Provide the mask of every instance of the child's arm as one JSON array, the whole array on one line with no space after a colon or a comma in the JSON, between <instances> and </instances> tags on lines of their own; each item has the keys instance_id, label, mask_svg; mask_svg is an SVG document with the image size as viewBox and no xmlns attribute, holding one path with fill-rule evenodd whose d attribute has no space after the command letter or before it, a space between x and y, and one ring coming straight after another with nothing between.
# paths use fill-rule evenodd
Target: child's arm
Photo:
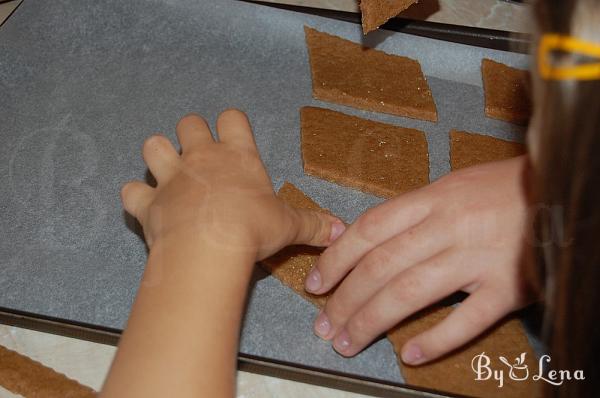
<instances>
[{"instance_id":1,"label":"child's arm","mask_svg":"<svg viewBox=\"0 0 600 398\"><path fill-rule=\"evenodd\" d=\"M154 136L145 143L143 153L145 161L158 183L156 189L137 181L126 185L122 193L124 207L141 222L150 250L147 266L125 331L120 342L118 351L101 395L107 397L189 397L231 397L234 393L235 370L238 336L247 287L254 262L272 254L287 244L300 243L325 246L331 242L332 225L341 221L327 215L292 209L276 198L272 190L270 181L258 154L247 119L241 112L232 110L222 114L217 123L219 142L213 141L205 121L194 114L185 118L177 125L177 134L183 152L180 156L165 137Z\"/></svg>"}]
</instances>

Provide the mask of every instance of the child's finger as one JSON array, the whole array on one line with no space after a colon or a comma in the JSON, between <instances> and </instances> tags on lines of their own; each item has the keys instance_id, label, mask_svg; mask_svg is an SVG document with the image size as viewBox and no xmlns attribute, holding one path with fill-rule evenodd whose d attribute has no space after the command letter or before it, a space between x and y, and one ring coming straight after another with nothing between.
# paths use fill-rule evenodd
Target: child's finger
<instances>
[{"instance_id":1,"label":"child's finger","mask_svg":"<svg viewBox=\"0 0 600 398\"><path fill-rule=\"evenodd\" d=\"M167 138L161 135L153 135L144 142L142 154L145 162L158 183L168 181L177 171L177 166L179 163L179 156L172 144Z\"/></svg>"},{"instance_id":2,"label":"child's finger","mask_svg":"<svg viewBox=\"0 0 600 398\"><path fill-rule=\"evenodd\" d=\"M454 251L438 254L419 264L409 268L396 276L355 313L337 333L334 339L334 348L343 355L352 356L357 354L376 338L412 314L442 299L455 292L465 285L464 276L458 271L462 256Z\"/></svg>"},{"instance_id":3,"label":"child's finger","mask_svg":"<svg viewBox=\"0 0 600 398\"><path fill-rule=\"evenodd\" d=\"M435 220L426 220L404 233L394 237L374 249L364 256L327 301L324 313L330 325L330 331L326 336L322 335L319 330L314 330L325 339L335 336L335 331L345 325L349 319L353 315L395 277L410 267L417 265L443 251L448 247L450 237L445 229ZM316 324L321 324L322 320Z\"/></svg>"},{"instance_id":4,"label":"child's finger","mask_svg":"<svg viewBox=\"0 0 600 398\"><path fill-rule=\"evenodd\" d=\"M121 190L121 199L125 210L141 222L144 215L154 197L155 190L143 182L137 181L132 181L123 186Z\"/></svg>"},{"instance_id":5,"label":"child's finger","mask_svg":"<svg viewBox=\"0 0 600 398\"><path fill-rule=\"evenodd\" d=\"M219 142L228 144L244 150L257 151L252 130L248 118L244 113L236 109L229 109L220 114L217 121L217 130L219 138Z\"/></svg>"},{"instance_id":6,"label":"child's finger","mask_svg":"<svg viewBox=\"0 0 600 398\"><path fill-rule=\"evenodd\" d=\"M345 226L343 222L332 216L319 212L303 209L293 209L297 218L297 228L293 244L303 244L322 247L327 246L344 232Z\"/></svg>"},{"instance_id":7,"label":"child's finger","mask_svg":"<svg viewBox=\"0 0 600 398\"><path fill-rule=\"evenodd\" d=\"M472 294L455 309L445 319L435 326L408 341L402 349L402 359L406 364L417 365L431 361L465 344L479 335L507 314L511 310L503 303L504 297L500 297L494 290L482 288Z\"/></svg>"},{"instance_id":8,"label":"child's finger","mask_svg":"<svg viewBox=\"0 0 600 398\"><path fill-rule=\"evenodd\" d=\"M179 121L176 127L176 132L179 142L184 153L198 146L214 143L209 127L205 120L201 116L192 113L185 116Z\"/></svg>"},{"instance_id":9,"label":"child's finger","mask_svg":"<svg viewBox=\"0 0 600 398\"><path fill-rule=\"evenodd\" d=\"M375 208L371 209L360 217L354 224L350 226L343 236L329 247L321 256L316 265L313 272L307 277L306 288L309 292L316 294L323 294L334 286L356 265L361 258L376 247L398 234L423 221L430 211L427 205L428 201L419 194L410 193L389 201ZM320 284L316 283L316 278L320 278Z\"/></svg>"}]
</instances>

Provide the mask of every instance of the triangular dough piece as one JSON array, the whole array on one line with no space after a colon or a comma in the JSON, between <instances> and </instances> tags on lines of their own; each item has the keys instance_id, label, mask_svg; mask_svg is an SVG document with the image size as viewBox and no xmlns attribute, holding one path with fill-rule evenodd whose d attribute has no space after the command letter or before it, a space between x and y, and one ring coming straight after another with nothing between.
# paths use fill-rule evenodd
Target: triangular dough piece
<instances>
[{"instance_id":1,"label":"triangular dough piece","mask_svg":"<svg viewBox=\"0 0 600 398\"><path fill-rule=\"evenodd\" d=\"M396 16L418 1L416 0L360 0L360 7L362 14L362 21L363 33L366 34L376 29L392 18Z\"/></svg>"}]
</instances>

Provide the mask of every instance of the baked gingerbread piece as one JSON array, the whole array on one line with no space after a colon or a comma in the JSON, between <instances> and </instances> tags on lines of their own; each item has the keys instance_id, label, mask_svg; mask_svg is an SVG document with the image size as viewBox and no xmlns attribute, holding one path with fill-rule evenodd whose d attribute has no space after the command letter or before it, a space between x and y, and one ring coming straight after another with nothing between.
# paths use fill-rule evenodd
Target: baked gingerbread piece
<instances>
[{"instance_id":1,"label":"baked gingerbread piece","mask_svg":"<svg viewBox=\"0 0 600 398\"><path fill-rule=\"evenodd\" d=\"M416 0L360 0L360 7L362 15L362 21L363 33L366 34L374 30L412 5L418 1Z\"/></svg>"},{"instance_id":2,"label":"baked gingerbread piece","mask_svg":"<svg viewBox=\"0 0 600 398\"><path fill-rule=\"evenodd\" d=\"M392 55L373 49L364 47L359 44L305 27L305 33L310 59L313 88L313 96L317 99L366 110L385 113L429 121L437 121L437 112L430 88L418 62L410 58Z\"/></svg>"},{"instance_id":3,"label":"baked gingerbread piece","mask_svg":"<svg viewBox=\"0 0 600 398\"><path fill-rule=\"evenodd\" d=\"M418 130L400 127L368 120L321 108L305 107L301 109L301 128L302 154L305 173L386 198L421 187L429 183L429 169L428 146L424 133Z\"/></svg>"},{"instance_id":4,"label":"baked gingerbread piece","mask_svg":"<svg viewBox=\"0 0 600 398\"><path fill-rule=\"evenodd\" d=\"M490 331L463 347L442 358L427 364L415 367L405 365L400 359L401 349L409 339L431 328L443 320L454 309L447 307L425 310L401 323L386 334L392 344L397 355L404 378L409 385L462 395L493 398L497 397L532 398L541 396L540 383L532 381L532 377L537 371L537 361L520 321L516 319L504 320ZM491 361L489 367L494 370L504 370L503 386L499 389L498 381L493 378L489 380L475 380L476 376L472 368L473 358L484 352ZM524 367L528 369L527 380L520 381L512 380L509 375L510 370L508 366L499 360L502 355L514 367L514 376L520 378L526 375ZM517 364L517 359L525 352L523 363Z\"/></svg>"},{"instance_id":5,"label":"baked gingerbread piece","mask_svg":"<svg viewBox=\"0 0 600 398\"><path fill-rule=\"evenodd\" d=\"M324 249L303 245L293 245L285 248L274 255L260 262L261 267L269 272L287 286L319 308L323 308L326 302L327 296L318 296L308 293L304 288L304 282L311 269L323 250ZM314 210L329 213L328 211L322 208L300 190L286 181L276 195L289 205L295 208Z\"/></svg>"},{"instance_id":6,"label":"baked gingerbread piece","mask_svg":"<svg viewBox=\"0 0 600 398\"><path fill-rule=\"evenodd\" d=\"M522 155L526 152L525 146L519 143L504 140L488 136L455 130L450 131L450 157L452 170L474 166L479 164L507 159Z\"/></svg>"},{"instance_id":7,"label":"baked gingerbread piece","mask_svg":"<svg viewBox=\"0 0 600 398\"><path fill-rule=\"evenodd\" d=\"M483 59L482 64L482 68L483 82L485 94L485 113L488 117L522 125L526 125L531 117L532 109L530 87L530 76L528 71L513 68L503 64L487 59Z\"/></svg>"},{"instance_id":8,"label":"baked gingerbread piece","mask_svg":"<svg viewBox=\"0 0 600 398\"><path fill-rule=\"evenodd\" d=\"M524 364L529 366L530 371L538 368L534 366L535 359L519 321L513 320L504 322L492 331L464 347L429 365L411 367L404 365L400 358L401 347L412 337L436 324L449 314L450 308L423 311L403 322L388 332L387 336L392 344L397 355L399 365L407 384L424 388L475 396L486 396L537 397L537 392L530 382L513 382L505 380L506 390L500 389L492 382L474 381L474 374L470 368L473 357L483 351L490 356L496 369L501 369L505 365L498 362L498 355L503 355L512 363L521 353L526 352ZM330 293L324 296L314 296L304 291L304 279L320 254L320 250L309 251L306 246L289 246L272 257L262 261L261 266L271 273L286 285L319 308L323 308ZM292 207L304 208L326 212L300 190L286 181L277 195Z\"/></svg>"},{"instance_id":9,"label":"baked gingerbread piece","mask_svg":"<svg viewBox=\"0 0 600 398\"><path fill-rule=\"evenodd\" d=\"M96 393L92 389L77 382L45 366L40 363L7 348L0 346L0 386L11 392L20 396L29 397L60 398L89 398L96 397Z\"/></svg>"}]
</instances>

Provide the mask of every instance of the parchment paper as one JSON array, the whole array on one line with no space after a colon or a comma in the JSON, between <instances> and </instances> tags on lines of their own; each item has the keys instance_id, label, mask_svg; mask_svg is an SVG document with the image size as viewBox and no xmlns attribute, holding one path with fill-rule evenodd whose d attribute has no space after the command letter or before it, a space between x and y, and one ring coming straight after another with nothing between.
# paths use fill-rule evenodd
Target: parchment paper
<instances>
[{"instance_id":1,"label":"parchment paper","mask_svg":"<svg viewBox=\"0 0 600 398\"><path fill-rule=\"evenodd\" d=\"M438 124L355 110L313 100L303 28L304 24L357 41L363 40L360 26L229 0L58 0L50 1L26 0L0 30L0 234L0 306L107 327L123 328L146 261L146 248L133 221L124 216L119 199L120 186L130 179L143 179L146 171L139 151L145 138L159 130L175 142L174 126L179 118L192 110L202 114L213 124L219 111L236 106L249 113L260 151L276 188L289 179L319 203L350 222L382 199L303 175L300 150L299 108L308 105L322 106L371 119L425 130L430 150L432 181L449 171L448 133L451 128L487 133L504 139L523 139L520 127L484 117L480 62L484 56L515 66L526 67L528 57L387 32L371 34L366 44L419 60L432 88L440 115ZM353 359L344 359L311 333L311 325L317 310L273 278L257 272L244 323L240 350L244 353L389 381L402 381L390 343L383 339Z\"/></svg>"}]
</instances>

